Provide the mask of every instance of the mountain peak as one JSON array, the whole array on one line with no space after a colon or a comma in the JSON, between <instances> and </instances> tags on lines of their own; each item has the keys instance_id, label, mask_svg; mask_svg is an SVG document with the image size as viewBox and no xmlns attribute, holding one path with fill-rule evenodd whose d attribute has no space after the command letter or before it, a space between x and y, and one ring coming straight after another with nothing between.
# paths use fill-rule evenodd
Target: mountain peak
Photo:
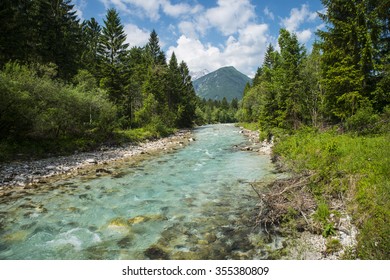
<instances>
[{"instance_id":1,"label":"mountain peak","mask_svg":"<svg viewBox=\"0 0 390 280\"><path fill-rule=\"evenodd\" d=\"M233 98L242 99L244 89L247 83L252 80L244 74L238 71L235 67L231 66L226 66L197 79L193 82L195 90L198 96L202 98L216 100L221 100L225 97L230 102Z\"/></svg>"},{"instance_id":2,"label":"mountain peak","mask_svg":"<svg viewBox=\"0 0 390 280\"><path fill-rule=\"evenodd\" d=\"M202 69L204 70L194 72L190 72L190 74L192 78L193 82L194 81L210 73L210 71L206 69Z\"/></svg>"}]
</instances>

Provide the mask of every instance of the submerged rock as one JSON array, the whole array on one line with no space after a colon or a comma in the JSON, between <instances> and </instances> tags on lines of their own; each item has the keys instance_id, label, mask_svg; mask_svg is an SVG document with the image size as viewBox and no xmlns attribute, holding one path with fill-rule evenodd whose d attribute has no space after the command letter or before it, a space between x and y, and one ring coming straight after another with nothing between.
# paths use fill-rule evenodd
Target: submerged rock
<instances>
[{"instance_id":1,"label":"submerged rock","mask_svg":"<svg viewBox=\"0 0 390 280\"><path fill-rule=\"evenodd\" d=\"M134 236L127 236L123 238L117 242L118 246L121 248L129 248L132 244L134 238L132 237Z\"/></svg>"},{"instance_id":2,"label":"submerged rock","mask_svg":"<svg viewBox=\"0 0 390 280\"><path fill-rule=\"evenodd\" d=\"M13 232L15 233L8 234L3 237L3 240L10 242L20 242L26 240L27 236L28 236L28 232L24 230L20 230L22 231Z\"/></svg>"},{"instance_id":3,"label":"submerged rock","mask_svg":"<svg viewBox=\"0 0 390 280\"><path fill-rule=\"evenodd\" d=\"M149 221L159 221L168 220L166 219L168 218L163 215L158 214L155 214L151 215L142 215L131 218L127 220L128 224L130 225L137 224Z\"/></svg>"},{"instance_id":4,"label":"submerged rock","mask_svg":"<svg viewBox=\"0 0 390 280\"><path fill-rule=\"evenodd\" d=\"M156 246L157 245L152 245L152 246L145 250L144 253L145 256L152 260L166 260L170 259L169 256L170 255L161 248Z\"/></svg>"}]
</instances>

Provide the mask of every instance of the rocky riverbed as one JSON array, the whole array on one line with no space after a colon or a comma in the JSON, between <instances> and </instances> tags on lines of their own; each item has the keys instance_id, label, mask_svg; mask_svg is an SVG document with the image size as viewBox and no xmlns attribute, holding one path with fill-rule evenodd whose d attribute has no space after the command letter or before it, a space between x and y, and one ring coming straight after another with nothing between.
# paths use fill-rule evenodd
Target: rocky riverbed
<instances>
[{"instance_id":1,"label":"rocky riverbed","mask_svg":"<svg viewBox=\"0 0 390 280\"><path fill-rule=\"evenodd\" d=\"M121 162L131 160L136 161L156 153L172 151L193 141L191 130L182 130L168 137L152 141L148 141L138 144L130 144L119 147L102 147L96 151L84 153L76 153L69 156L55 157L38 160L28 161L21 161L9 163L4 163L0 165L0 197L5 195L18 189L31 188L42 183L73 176L80 174L93 173L99 174L112 173L111 166ZM110 168L107 168L108 164L110 164Z\"/></svg>"},{"instance_id":2,"label":"rocky riverbed","mask_svg":"<svg viewBox=\"0 0 390 280\"><path fill-rule=\"evenodd\" d=\"M259 131L254 131L250 130L240 127L240 133L244 134L247 138L248 137L251 144L242 148L242 150L244 150L258 152L261 154L270 156L272 154L273 140L269 141L265 140L264 141L260 141L260 135Z\"/></svg>"}]
</instances>

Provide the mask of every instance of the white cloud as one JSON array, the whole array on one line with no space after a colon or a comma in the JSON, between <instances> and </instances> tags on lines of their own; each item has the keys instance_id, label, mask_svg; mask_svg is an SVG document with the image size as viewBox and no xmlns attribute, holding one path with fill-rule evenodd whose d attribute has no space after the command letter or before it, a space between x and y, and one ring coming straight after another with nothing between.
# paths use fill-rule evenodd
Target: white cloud
<instances>
[{"instance_id":1,"label":"white cloud","mask_svg":"<svg viewBox=\"0 0 390 280\"><path fill-rule=\"evenodd\" d=\"M189 37L182 35L177 42L176 46L171 46L168 51L169 57L174 51L179 60L185 60L191 71L195 72L205 69L213 71L223 66L233 66L247 75L252 76L255 74L255 70L261 63L269 40L268 33L268 25L264 24L252 24L238 30L238 34L237 39L234 35L229 36L223 46L217 47L210 44L204 44L198 39Z\"/></svg>"},{"instance_id":2,"label":"white cloud","mask_svg":"<svg viewBox=\"0 0 390 280\"><path fill-rule=\"evenodd\" d=\"M200 12L204 8L198 4L194 6L184 3L172 4L170 0L100 0L105 6L107 8L112 5L119 10L126 13L135 15L144 18L148 18L153 21L156 21L160 19L160 14L161 10L164 14L176 18L184 15L193 14Z\"/></svg>"},{"instance_id":3,"label":"white cloud","mask_svg":"<svg viewBox=\"0 0 390 280\"><path fill-rule=\"evenodd\" d=\"M145 46L148 41L150 36L150 32L146 30L142 29L141 30L138 26L131 24L126 24L124 28L127 38L126 43L129 43L131 48L132 47L137 46L141 47Z\"/></svg>"},{"instance_id":4,"label":"white cloud","mask_svg":"<svg viewBox=\"0 0 390 280\"><path fill-rule=\"evenodd\" d=\"M276 19L275 18L274 14L270 11L268 7L265 7L264 12L265 15L272 20Z\"/></svg>"},{"instance_id":5,"label":"white cloud","mask_svg":"<svg viewBox=\"0 0 390 280\"><path fill-rule=\"evenodd\" d=\"M79 0L74 2L74 8L72 8L76 11L76 15L77 15L79 19L84 20L83 14L83 10L84 10L87 4L86 0Z\"/></svg>"},{"instance_id":6,"label":"white cloud","mask_svg":"<svg viewBox=\"0 0 390 280\"><path fill-rule=\"evenodd\" d=\"M177 17L188 14L195 14L201 11L204 8L200 5L196 5L193 7L186 3L172 4L167 0L162 0L160 4L161 4L163 12L167 15L168 15L172 17Z\"/></svg>"},{"instance_id":7,"label":"white cloud","mask_svg":"<svg viewBox=\"0 0 390 280\"><path fill-rule=\"evenodd\" d=\"M312 22L316 20L318 16L316 12L310 11L309 6L305 4L299 9L294 7L290 12L290 17L285 18L281 20L281 25L285 28L290 32L293 32L297 34L298 39L301 43L305 43L309 41L313 33L308 29L303 30L299 30L300 26L306 22Z\"/></svg>"},{"instance_id":8,"label":"white cloud","mask_svg":"<svg viewBox=\"0 0 390 280\"><path fill-rule=\"evenodd\" d=\"M180 32L187 37L191 38L198 39L198 34L196 24L192 23L194 22L187 21L183 21L179 23L178 27Z\"/></svg>"},{"instance_id":9,"label":"white cloud","mask_svg":"<svg viewBox=\"0 0 390 280\"><path fill-rule=\"evenodd\" d=\"M297 31L296 34L299 42L303 43L307 43L310 39L312 35L312 31L311 33L310 29L306 29L302 31Z\"/></svg>"},{"instance_id":10,"label":"white cloud","mask_svg":"<svg viewBox=\"0 0 390 280\"><path fill-rule=\"evenodd\" d=\"M219 68L223 65L219 60L221 53L220 49L209 44L206 45L202 44L200 40L189 38L183 35L177 40L177 46L171 46L168 51L168 55L170 56L174 51L179 61L180 60L184 60L188 65L191 71L199 71L203 69L215 70Z\"/></svg>"},{"instance_id":11,"label":"white cloud","mask_svg":"<svg viewBox=\"0 0 390 280\"><path fill-rule=\"evenodd\" d=\"M249 22L255 18L255 7L251 4L249 0L243 0L239 1L235 0L218 0L218 6L207 10L204 16L210 24L212 26L220 30L224 35L228 35L233 34L240 28L245 27Z\"/></svg>"}]
</instances>

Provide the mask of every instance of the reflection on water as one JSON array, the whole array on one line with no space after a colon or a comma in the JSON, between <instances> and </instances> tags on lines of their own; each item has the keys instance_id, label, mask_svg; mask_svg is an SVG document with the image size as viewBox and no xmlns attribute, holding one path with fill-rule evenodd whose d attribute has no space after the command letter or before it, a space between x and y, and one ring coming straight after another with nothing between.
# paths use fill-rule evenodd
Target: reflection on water
<instances>
[{"instance_id":1,"label":"reflection on water","mask_svg":"<svg viewBox=\"0 0 390 280\"><path fill-rule=\"evenodd\" d=\"M241 151L233 147L245 144L246 138L232 125L214 125L199 128L195 130L196 141L177 152L146 161L137 166L128 167L124 166L120 176L109 176L87 179L76 178L44 188L35 194L14 200L0 206L0 259L240 259L267 258L259 229L254 227L256 196L245 181L258 180L271 175L272 170L268 158L254 153ZM273 242L279 243L276 237Z\"/></svg>"}]
</instances>

